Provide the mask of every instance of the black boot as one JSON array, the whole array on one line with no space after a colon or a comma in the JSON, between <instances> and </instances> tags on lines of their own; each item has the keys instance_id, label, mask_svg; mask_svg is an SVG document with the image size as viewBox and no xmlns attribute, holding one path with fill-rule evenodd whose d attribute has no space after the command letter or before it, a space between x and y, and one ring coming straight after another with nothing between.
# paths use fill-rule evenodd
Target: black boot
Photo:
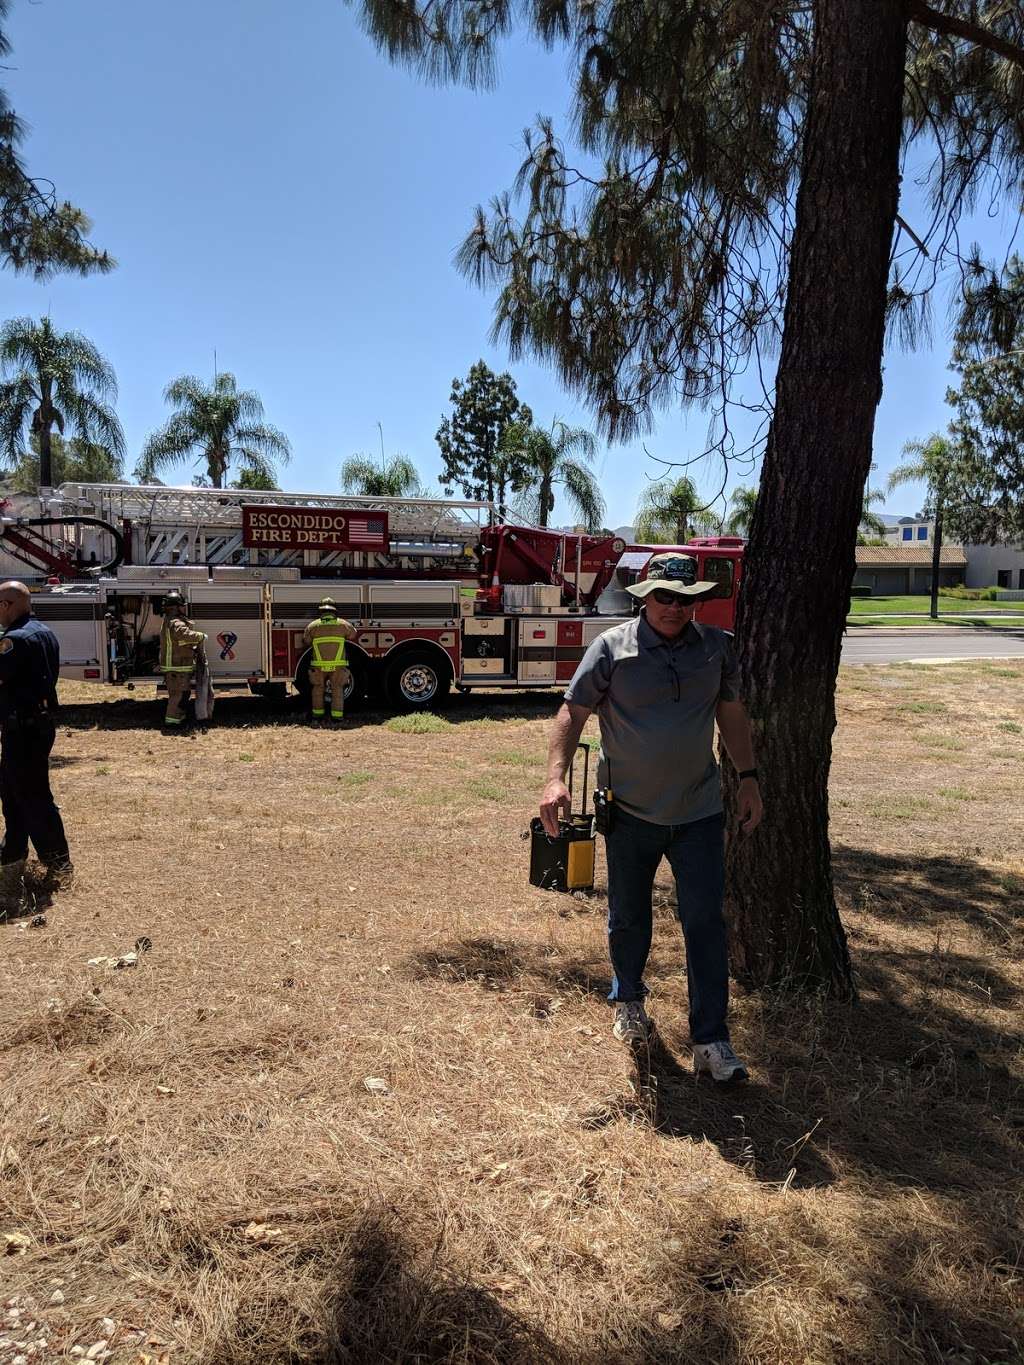
<instances>
[{"instance_id":1,"label":"black boot","mask_svg":"<svg viewBox=\"0 0 1024 1365\"><path fill-rule=\"evenodd\" d=\"M74 867L70 860L66 858L43 863L42 889L48 892L63 892L72 888L74 876Z\"/></svg>"}]
</instances>

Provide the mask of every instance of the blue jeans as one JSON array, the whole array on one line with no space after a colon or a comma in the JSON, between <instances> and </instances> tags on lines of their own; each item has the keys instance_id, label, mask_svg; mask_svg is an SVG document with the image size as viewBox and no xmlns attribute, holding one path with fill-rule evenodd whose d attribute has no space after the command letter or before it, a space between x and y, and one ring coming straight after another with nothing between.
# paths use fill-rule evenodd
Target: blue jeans
<instances>
[{"instance_id":1,"label":"blue jeans","mask_svg":"<svg viewBox=\"0 0 1024 1365\"><path fill-rule=\"evenodd\" d=\"M690 1033L693 1044L727 1041L728 969L726 934L722 910L724 882L724 816L720 814L688 824L668 826L656 825L617 810L611 834L606 839L609 909L608 930L613 979L610 1000L614 1002L639 1001L648 991L642 979L652 940L652 896L655 874L663 856L668 858L676 883L678 911L686 946Z\"/></svg>"}]
</instances>

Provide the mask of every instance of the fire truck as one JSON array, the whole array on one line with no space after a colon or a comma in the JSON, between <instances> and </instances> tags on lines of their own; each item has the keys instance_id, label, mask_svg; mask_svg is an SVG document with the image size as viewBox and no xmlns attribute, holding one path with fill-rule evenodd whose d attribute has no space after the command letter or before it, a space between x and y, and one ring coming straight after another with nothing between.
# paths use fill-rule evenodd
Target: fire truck
<instances>
[{"instance_id":1,"label":"fire truck","mask_svg":"<svg viewBox=\"0 0 1024 1365\"><path fill-rule=\"evenodd\" d=\"M173 588L185 596L189 614L206 635L212 681L283 701L291 689L307 694L310 653L303 647L302 632L326 594L359 632L347 651L352 674L347 701L371 697L395 709L427 709L455 688L550 688L567 682L594 637L633 615L633 599L624 591L667 546L627 546L621 539L496 522L490 503L422 498L370 498L276 492L68 483L0 520L0 552L35 575L33 609L60 637L63 677L122 685L163 682L157 665L163 596ZM695 540L680 548L699 557L699 576L719 583L719 593L698 607L699 618L730 629L742 573L742 540L722 537Z\"/></svg>"}]
</instances>

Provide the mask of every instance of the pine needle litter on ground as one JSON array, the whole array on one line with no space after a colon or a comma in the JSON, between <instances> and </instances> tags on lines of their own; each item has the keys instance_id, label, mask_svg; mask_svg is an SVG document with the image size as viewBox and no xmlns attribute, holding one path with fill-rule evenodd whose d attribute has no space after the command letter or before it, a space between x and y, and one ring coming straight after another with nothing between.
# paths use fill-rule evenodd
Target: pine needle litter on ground
<instances>
[{"instance_id":1,"label":"pine needle litter on ground","mask_svg":"<svg viewBox=\"0 0 1024 1365\"><path fill-rule=\"evenodd\" d=\"M343 731L314 731L250 698L222 699L208 734L165 737L157 701L68 684L52 772L78 871L75 888L0 930L5 960L0 1078L0 1364L85 1359L135 1365L338 1365L342 1362L607 1365L611 1362L1012 1362L1024 1359L1021 1201L1024 944L1023 668L974 664L843 670L832 782L834 873L860 985L857 1005L736 994L733 1042L752 1066L749 1086L720 1093L692 1078L685 1039L686 991L671 885L662 870L650 975L658 1034L648 1056L635 1060L609 1037L603 852L592 898L543 893L528 886L525 831L536 805L555 693L458 698L424 724L358 714Z\"/></svg>"}]
</instances>

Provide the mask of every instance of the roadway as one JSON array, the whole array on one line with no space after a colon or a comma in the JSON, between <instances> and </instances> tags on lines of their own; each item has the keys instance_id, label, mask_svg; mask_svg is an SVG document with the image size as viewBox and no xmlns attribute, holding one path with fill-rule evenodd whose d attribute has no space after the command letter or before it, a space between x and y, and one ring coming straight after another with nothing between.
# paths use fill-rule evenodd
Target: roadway
<instances>
[{"instance_id":1,"label":"roadway","mask_svg":"<svg viewBox=\"0 0 1024 1365\"><path fill-rule=\"evenodd\" d=\"M1007 628L989 631L977 628L931 627L917 629L913 627L874 629L866 627L852 627L843 639L842 663L852 665L877 664L911 661L939 661L959 659L1010 658L1024 658L1024 623L1020 630Z\"/></svg>"}]
</instances>

